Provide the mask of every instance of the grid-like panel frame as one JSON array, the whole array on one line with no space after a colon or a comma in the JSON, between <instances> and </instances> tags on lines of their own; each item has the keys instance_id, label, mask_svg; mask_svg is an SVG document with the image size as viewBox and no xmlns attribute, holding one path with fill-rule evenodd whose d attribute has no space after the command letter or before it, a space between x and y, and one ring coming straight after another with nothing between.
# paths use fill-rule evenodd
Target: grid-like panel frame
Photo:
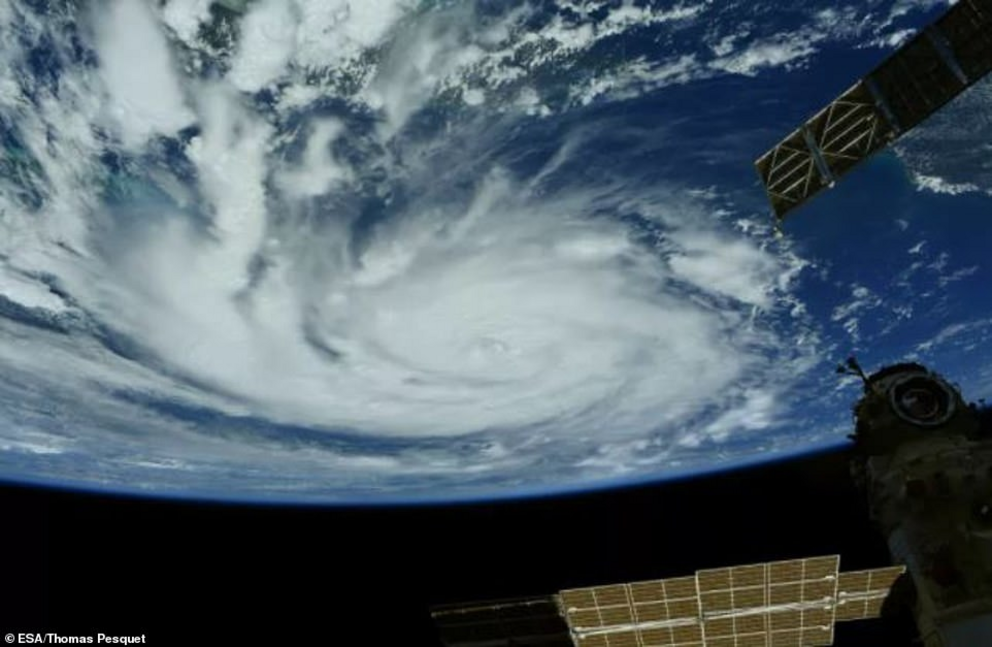
<instances>
[{"instance_id":1,"label":"grid-like panel frame","mask_svg":"<svg viewBox=\"0 0 992 647\"><path fill-rule=\"evenodd\" d=\"M829 556L754 565L699 571L697 576L706 644L713 647L753 647L768 645L793 645L802 647L831 644L833 637L832 607L838 574L839 556Z\"/></svg>"},{"instance_id":2,"label":"grid-like panel frame","mask_svg":"<svg viewBox=\"0 0 992 647\"><path fill-rule=\"evenodd\" d=\"M578 645L584 647L704 647L699 620L699 605L695 578L690 576L613 585L564 590L559 593L560 604ZM596 630L609 630L601 634Z\"/></svg>"},{"instance_id":3,"label":"grid-like panel frame","mask_svg":"<svg viewBox=\"0 0 992 647\"><path fill-rule=\"evenodd\" d=\"M905 566L894 566L883 568L843 573L839 576L837 598L835 608L835 621L859 620L879 617L884 602L896 581L905 571Z\"/></svg>"},{"instance_id":4,"label":"grid-like panel frame","mask_svg":"<svg viewBox=\"0 0 992 647\"><path fill-rule=\"evenodd\" d=\"M559 594L559 605L578 647L819 647L833 644L835 622L877 617L896 579L905 571L904 565L840 574L838 555L696 571L696 576L565 590Z\"/></svg>"},{"instance_id":5,"label":"grid-like panel frame","mask_svg":"<svg viewBox=\"0 0 992 647\"><path fill-rule=\"evenodd\" d=\"M838 576L839 556L829 556L698 571L696 576L565 590L560 593L560 605L579 647L749 647L830 645L833 637L832 611Z\"/></svg>"},{"instance_id":6,"label":"grid-like panel frame","mask_svg":"<svg viewBox=\"0 0 992 647\"><path fill-rule=\"evenodd\" d=\"M801 129L793 132L780 143L756 161L755 165L776 216L782 218L790 211L802 204L821 190L829 181L820 171L813 153L809 147L804 133Z\"/></svg>"},{"instance_id":7,"label":"grid-like panel frame","mask_svg":"<svg viewBox=\"0 0 992 647\"><path fill-rule=\"evenodd\" d=\"M877 105L874 98L864 82L860 81L808 121L806 125L833 180L837 179L895 138L896 132Z\"/></svg>"}]
</instances>

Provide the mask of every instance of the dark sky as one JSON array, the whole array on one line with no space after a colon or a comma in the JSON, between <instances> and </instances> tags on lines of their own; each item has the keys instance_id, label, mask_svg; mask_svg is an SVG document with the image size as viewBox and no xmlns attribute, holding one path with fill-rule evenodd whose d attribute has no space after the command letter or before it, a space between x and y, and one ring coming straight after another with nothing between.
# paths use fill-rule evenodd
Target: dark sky
<instances>
[{"instance_id":1,"label":"dark sky","mask_svg":"<svg viewBox=\"0 0 992 647\"><path fill-rule=\"evenodd\" d=\"M843 570L887 565L886 546L867 520L864 500L848 481L844 454L830 453L706 478L593 494L486 505L389 508L286 508L183 504L10 487L0 488L0 631L55 631L67 635L144 633L152 645L184 644L198 626L206 629L205 639L228 642L251 637L286 644L439 646L427 610L434 603L546 593L569 587L691 574L698 568L839 553ZM914 627L904 617L888 620L838 625L836 646L910 645Z\"/></svg>"}]
</instances>

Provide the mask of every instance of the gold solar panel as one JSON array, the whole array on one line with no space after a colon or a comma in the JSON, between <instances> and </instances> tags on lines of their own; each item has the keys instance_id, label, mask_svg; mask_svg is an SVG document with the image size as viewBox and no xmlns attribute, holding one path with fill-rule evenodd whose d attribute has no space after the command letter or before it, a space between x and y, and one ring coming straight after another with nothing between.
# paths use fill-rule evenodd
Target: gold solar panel
<instances>
[{"instance_id":1,"label":"gold solar panel","mask_svg":"<svg viewBox=\"0 0 992 647\"><path fill-rule=\"evenodd\" d=\"M830 644L833 637L831 608L838 576L839 556L828 556L796 560L788 560L764 564L700 571L697 575L704 621L704 628L707 646L713 641L764 645L771 643L811 645Z\"/></svg>"},{"instance_id":2,"label":"gold solar panel","mask_svg":"<svg viewBox=\"0 0 992 647\"><path fill-rule=\"evenodd\" d=\"M628 645L639 647L703 647L701 631L698 626L699 606L695 577L679 577L659 580L565 590L559 596L561 607L568 623L573 630L576 644L582 647L622 647Z\"/></svg>"},{"instance_id":3,"label":"gold solar panel","mask_svg":"<svg viewBox=\"0 0 992 647\"><path fill-rule=\"evenodd\" d=\"M833 634L832 608L838 577L839 556L828 556L722 568L699 570L695 576L566 590L560 593L561 608L579 647L651 647L714 646L755 647L773 644L812 646L831 643Z\"/></svg>"},{"instance_id":4,"label":"gold solar panel","mask_svg":"<svg viewBox=\"0 0 992 647\"><path fill-rule=\"evenodd\" d=\"M529 638L544 646L570 644L580 647L815 647L832 645L835 622L877 617L897 578L905 572L903 565L838 574L839 559L837 555L701 570L692 576L562 590L551 605L546 598L440 608L433 613L446 644L458 647L490 647L529 644ZM556 626L564 627L566 643L560 642ZM510 639L517 635L525 637L522 642Z\"/></svg>"},{"instance_id":5,"label":"gold solar panel","mask_svg":"<svg viewBox=\"0 0 992 647\"><path fill-rule=\"evenodd\" d=\"M879 617L882 605L896 581L905 571L904 565L844 573L840 574L834 620L839 621L858 620Z\"/></svg>"}]
</instances>

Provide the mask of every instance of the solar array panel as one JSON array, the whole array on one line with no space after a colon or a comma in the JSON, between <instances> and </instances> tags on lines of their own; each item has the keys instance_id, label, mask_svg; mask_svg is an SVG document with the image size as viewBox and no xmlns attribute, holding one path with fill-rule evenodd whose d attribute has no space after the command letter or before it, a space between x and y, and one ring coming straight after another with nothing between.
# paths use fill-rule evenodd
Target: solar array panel
<instances>
[{"instance_id":1,"label":"solar array panel","mask_svg":"<svg viewBox=\"0 0 992 647\"><path fill-rule=\"evenodd\" d=\"M992 0L960 0L933 24L909 41L871 72L757 160L755 164L775 214L780 219L834 182L875 152L928 117L992 70Z\"/></svg>"},{"instance_id":2,"label":"solar array panel","mask_svg":"<svg viewBox=\"0 0 992 647\"><path fill-rule=\"evenodd\" d=\"M841 621L866 619L879 617L884 603L895 582L906 570L902 565L884 568L844 573L840 575L836 607L836 620Z\"/></svg>"},{"instance_id":3,"label":"solar array panel","mask_svg":"<svg viewBox=\"0 0 992 647\"><path fill-rule=\"evenodd\" d=\"M830 645L833 637L832 605L835 598L839 561L838 556L831 556L698 571L696 576L561 591L559 602L579 647L753 647L815 645Z\"/></svg>"},{"instance_id":4,"label":"solar array panel","mask_svg":"<svg viewBox=\"0 0 992 647\"><path fill-rule=\"evenodd\" d=\"M830 645L833 637L831 607L838 575L839 556L829 556L702 571L697 573L702 604L706 644L721 647L762 645Z\"/></svg>"},{"instance_id":5,"label":"solar array panel","mask_svg":"<svg viewBox=\"0 0 992 647\"><path fill-rule=\"evenodd\" d=\"M695 576L561 591L559 599L567 621L576 637L576 644L585 647L618 647L628 645L639 647L654 645L669 647L676 645L702 647L702 633L699 624L700 606Z\"/></svg>"},{"instance_id":6,"label":"solar array panel","mask_svg":"<svg viewBox=\"0 0 992 647\"><path fill-rule=\"evenodd\" d=\"M906 570L901 566L839 574L838 555L702 570L692 576L562 590L554 602L544 598L438 608L433 612L447 646L456 647L546 646L573 645L580 647L819 647L833 644L834 622L877 617L896 579Z\"/></svg>"}]
</instances>

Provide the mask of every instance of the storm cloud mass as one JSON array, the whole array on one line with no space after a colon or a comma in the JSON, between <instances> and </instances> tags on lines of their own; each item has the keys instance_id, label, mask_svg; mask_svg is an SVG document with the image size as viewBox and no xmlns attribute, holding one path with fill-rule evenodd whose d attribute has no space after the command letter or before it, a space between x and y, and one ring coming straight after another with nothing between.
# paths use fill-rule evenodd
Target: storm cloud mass
<instances>
[{"instance_id":1,"label":"storm cloud mass","mask_svg":"<svg viewBox=\"0 0 992 647\"><path fill-rule=\"evenodd\" d=\"M238 12L200 0L172 0L159 7L123 0L81 9L54 2L46 15L17 0L0 9L0 120L6 174L0 185L0 469L6 477L163 493L248 498L354 499L538 491L611 479L675 473L823 443L835 430L823 428L789 442L790 396L821 361L822 337L796 288L812 263L771 232L760 201L746 197L751 176L728 187L684 169L729 169L738 159L701 160L692 153L705 136L664 111L664 97L715 79L748 79L765 69L801 66L823 40L852 38L826 17L800 41L781 34L710 33L706 55L675 49L710 4L645 7L624 3L571 3L551 14L527 4L498 10L466 3L259 1ZM674 44L657 59L630 55L587 69L596 48L648 29ZM658 118L612 110L640 96L661 97ZM882 35L900 14L880 12L873 28Z\"/></svg>"}]
</instances>

